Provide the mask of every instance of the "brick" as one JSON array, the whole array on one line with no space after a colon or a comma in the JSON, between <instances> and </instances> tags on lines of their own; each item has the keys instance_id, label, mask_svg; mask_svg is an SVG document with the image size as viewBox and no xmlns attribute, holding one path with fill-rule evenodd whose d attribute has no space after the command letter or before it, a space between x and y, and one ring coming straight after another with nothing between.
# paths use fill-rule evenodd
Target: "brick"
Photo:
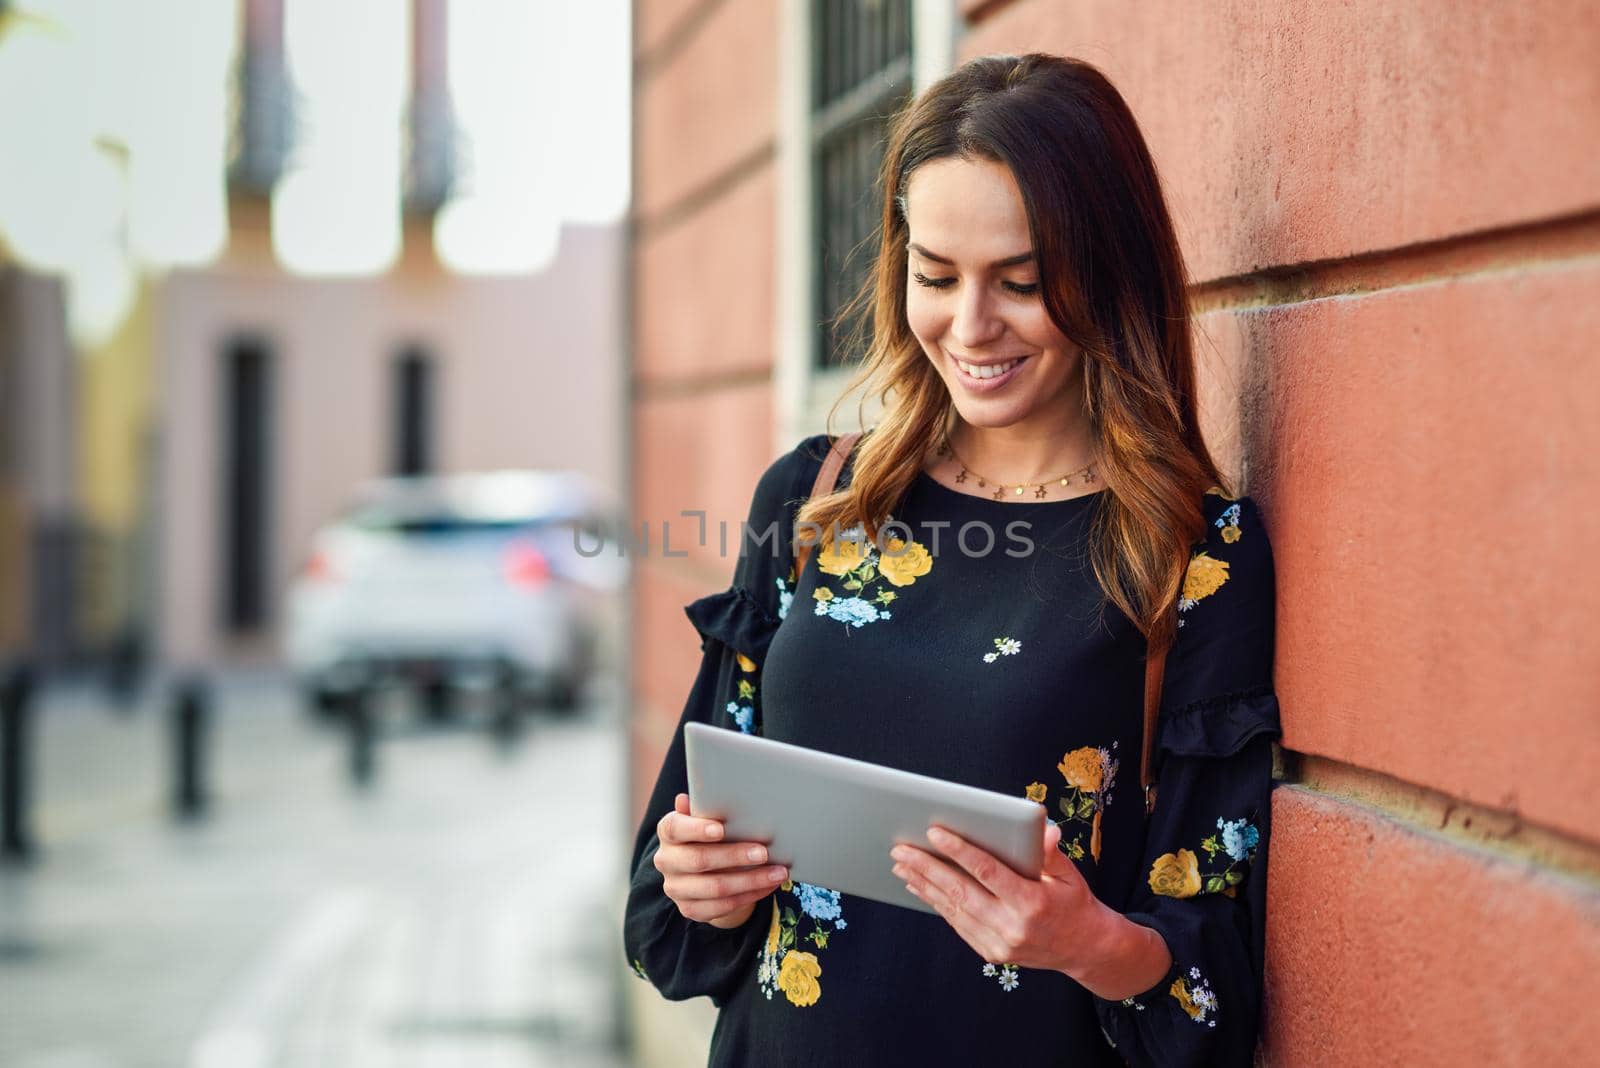
<instances>
[{"instance_id":1,"label":"brick","mask_svg":"<svg viewBox=\"0 0 1600 1068\"><path fill-rule=\"evenodd\" d=\"M1600 634L1592 625L1600 577L1593 561L1600 534L1600 402L1600 355L1592 341L1600 332L1600 266L1590 259L1568 267L1484 274L1456 280L1237 313L1246 402L1252 492L1265 506L1278 572L1277 686L1284 708L1287 747L1380 771L1588 839L1600 838L1591 814L1600 788L1600 679Z\"/></svg>"},{"instance_id":2,"label":"brick","mask_svg":"<svg viewBox=\"0 0 1600 1068\"><path fill-rule=\"evenodd\" d=\"M1600 202L1600 6L1578 0L1530 0L1526 3L1463 5L1445 0L1400 4L1369 0L1340 4L1298 0L1266 5L1241 0L1205 5L1165 0L1132 6L1112 0L1067 4L1017 0L977 23L960 43L961 56L1037 50L1080 57L1101 68L1124 95L1152 147L1193 275L1203 281L1269 266L1338 258L1588 210Z\"/></svg>"},{"instance_id":3,"label":"brick","mask_svg":"<svg viewBox=\"0 0 1600 1068\"><path fill-rule=\"evenodd\" d=\"M636 213L647 219L727 173L733 166L772 142L776 123L777 61L777 0L740 0L721 4L682 49L636 88Z\"/></svg>"},{"instance_id":4,"label":"brick","mask_svg":"<svg viewBox=\"0 0 1600 1068\"><path fill-rule=\"evenodd\" d=\"M1192 333L1196 378L1197 403L1200 426L1212 458L1226 475L1238 484L1242 479L1241 401L1244 384L1242 367L1245 349L1238 319L1232 312L1210 314L1194 317Z\"/></svg>"},{"instance_id":5,"label":"brick","mask_svg":"<svg viewBox=\"0 0 1600 1068\"><path fill-rule=\"evenodd\" d=\"M771 433L772 401L770 384L764 378L745 385L690 394L643 399L636 404L635 476L633 489L635 534L646 519L650 525L651 547L645 565L692 571L725 585L732 575L738 552L740 522L745 521L758 479L773 458ZM679 515L682 510L706 510L706 546L698 546L699 522ZM686 551L686 556L662 557L661 532L663 522L669 524L672 552ZM726 556L721 551L718 522L727 524Z\"/></svg>"},{"instance_id":6,"label":"brick","mask_svg":"<svg viewBox=\"0 0 1600 1068\"><path fill-rule=\"evenodd\" d=\"M642 56L652 52L671 36L699 9L718 0L635 0L633 20L635 56Z\"/></svg>"},{"instance_id":7,"label":"brick","mask_svg":"<svg viewBox=\"0 0 1600 1068\"><path fill-rule=\"evenodd\" d=\"M1289 786L1274 794L1266 943L1267 975L1263 1044L1267 1062L1276 1067L1384 1064L1445 1064L1546 1065L1591 1063L1600 1035L1588 998L1588 983L1600 967L1600 894L1594 886L1408 828L1368 809Z\"/></svg>"},{"instance_id":8,"label":"brick","mask_svg":"<svg viewBox=\"0 0 1600 1068\"><path fill-rule=\"evenodd\" d=\"M776 209L773 169L769 164L737 184L722 197L657 235L647 234L635 248L635 372L641 380L657 382L685 376L771 369L774 328L774 225Z\"/></svg>"},{"instance_id":9,"label":"brick","mask_svg":"<svg viewBox=\"0 0 1600 1068\"><path fill-rule=\"evenodd\" d=\"M636 693L642 701L641 713L647 713L654 721L642 728L641 742L650 742L658 765L666 741L684 707L702 656L696 631L683 612L684 605L710 591L662 569L642 569L637 576L632 638L637 676Z\"/></svg>"}]
</instances>

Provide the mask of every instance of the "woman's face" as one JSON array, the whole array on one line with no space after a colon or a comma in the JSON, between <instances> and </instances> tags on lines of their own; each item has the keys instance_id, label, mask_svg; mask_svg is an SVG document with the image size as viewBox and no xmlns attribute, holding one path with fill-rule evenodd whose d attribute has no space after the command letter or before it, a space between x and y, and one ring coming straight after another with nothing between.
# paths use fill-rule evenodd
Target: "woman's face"
<instances>
[{"instance_id":1,"label":"woman's face","mask_svg":"<svg viewBox=\"0 0 1600 1068\"><path fill-rule=\"evenodd\" d=\"M921 165L907 179L905 193L909 238L906 308L909 327L945 382L960 416L975 427L995 428L1026 424L1049 436L1076 419L1081 407L1081 353L1059 330L1045 310L1022 195L1008 167L993 161L944 158Z\"/></svg>"}]
</instances>

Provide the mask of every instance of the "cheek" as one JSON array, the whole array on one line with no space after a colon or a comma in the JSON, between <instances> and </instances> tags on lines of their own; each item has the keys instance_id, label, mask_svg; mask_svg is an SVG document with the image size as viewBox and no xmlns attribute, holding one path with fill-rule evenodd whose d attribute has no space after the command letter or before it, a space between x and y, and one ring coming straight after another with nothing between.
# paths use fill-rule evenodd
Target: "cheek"
<instances>
[{"instance_id":1,"label":"cheek","mask_svg":"<svg viewBox=\"0 0 1600 1068\"><path fill-rule=\"evenodd\" d=\"M937 347L938 339L944 335L946 324L946 316L941 313L936 303L929 300L925 294L915 291L924 288L916 285L907 295L906 304L907 323L912 332L925 349Z\"/></svg>"},{"instance_id":2,"label":"cheek","mask_svg":"<svg viewBox=\"0 0 1600 1068\"><path fill-rule=\"evenodd\" d=\"M1016 333L1037 350L1064 353L1075 351L1075 347L1057 327L1040 301L1012 318Z\"/></svg>"}]
</instances>

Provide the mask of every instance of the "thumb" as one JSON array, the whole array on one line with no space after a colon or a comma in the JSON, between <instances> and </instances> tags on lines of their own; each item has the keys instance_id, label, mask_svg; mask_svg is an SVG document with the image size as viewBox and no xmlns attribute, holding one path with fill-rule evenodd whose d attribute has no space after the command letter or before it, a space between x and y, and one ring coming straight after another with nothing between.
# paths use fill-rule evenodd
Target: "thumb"
<instances>
[{"instance_id":1,"label":"thumb","mask_svg":"<svg viewBox=\"0 0 1600 1068\"><path fill-rule=\"evenodd\" d=\"M690 815L690 808L689 797L687 793L679 793L675 796L674 803L674 808L677 813L685 815Z\"/></svg>"},{"instance_id":2,"label":"thumb","mask_svg":"<svg viewBox=\"0 0 1600 1068\"><path fill-rule=\"evenodd\" d=\"M1044 856L1042 866L1042 873L1057 878L1077 878L1079 874L1076 867L1068 857L1060 850L1059 845L1062 835L1061 827L1053 821L1047 821L1044 831Z\"/></svg>"}]
</instances>

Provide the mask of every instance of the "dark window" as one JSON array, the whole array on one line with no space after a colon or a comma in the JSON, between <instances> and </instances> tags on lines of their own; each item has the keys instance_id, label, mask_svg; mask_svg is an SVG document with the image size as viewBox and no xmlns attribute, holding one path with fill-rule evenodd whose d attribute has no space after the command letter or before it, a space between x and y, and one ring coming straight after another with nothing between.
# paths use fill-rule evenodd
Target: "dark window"
<instances>
[{"instance_id":1,"label":"dark window","mask_svg":"<svg viewBox=\"0 0 1600 1068\"><path fill-rule=\"evenodd\" d=\"M817 262L817 318L820 328L816 361L823 367L838 366L861 355L846 348L854 324L840 320L840 314L866 281L874 255L869 239L876 236L882 192L875 187L890 117L910 99L912 84L911 0L819 0L813 6L812 133Z\"/></svg>"},{"instance_id":2,"label":"dark window","mask_svg":"<svg viewBox=\"0 0 1600 1068\"><path fill-rule=\"evenodd\" d=\"M232 633L261 628L268 620L270 564L270 522L272 355L264 341L243 339L232 344L223 355L222 438L224 444L222 613L224 627Z\"/></svg>"},{"instance_id":3,"label":"dark window","mask_svg":"<svg viewBox=\"0 0 1600 1068\"><path fill-rule=\"evenodd\" d=\"M407 348L395 361L393 367L393 473L400 475L419 475L429 473L433 466L432 431L435 372L433 360L419 348Z\"/></svg>"}]
</instances>

